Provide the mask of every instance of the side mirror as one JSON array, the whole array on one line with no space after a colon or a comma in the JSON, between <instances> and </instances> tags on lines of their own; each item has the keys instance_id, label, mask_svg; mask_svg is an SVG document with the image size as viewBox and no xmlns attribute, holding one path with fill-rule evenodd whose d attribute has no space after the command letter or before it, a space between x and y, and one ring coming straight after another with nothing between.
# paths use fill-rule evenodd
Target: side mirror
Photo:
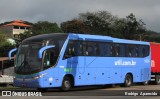
<instances>
[{"instance_id":1,"label":"side mirror","mask_svg":"<svg viewBox=\"0 0 160 99\"><path fill-rule=\"evenodd\" d=\"M11 54L17 50L17 48L13 48L15 49L10 50L8 54L8 57L10 61L11 59Z\"/></svg>"},{"instance_id":2,"label":"side mirror","mask_svg":"<svg viewBox=\"0 0 160 99\"><path fill-rule=\"evenodd\" d=\"M50 45L48 46L43 47L39 50L38 54L38 58L41 59L42 58L42 54L45 50L55 47L55 45Z\"/></svg>"}]
</instances>

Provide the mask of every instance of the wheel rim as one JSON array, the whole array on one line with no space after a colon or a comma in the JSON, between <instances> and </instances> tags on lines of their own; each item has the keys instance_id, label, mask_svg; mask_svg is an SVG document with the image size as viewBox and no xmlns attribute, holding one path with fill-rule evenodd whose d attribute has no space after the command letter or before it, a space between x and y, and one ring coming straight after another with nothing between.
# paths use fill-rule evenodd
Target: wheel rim
<instances>
[{"instance_id":1,"label":"wheel rim","mask_svg":"<svg viewBox=\"0 0 160 99\"><path fill-rule=\"evenodd\" d=\"M148 81L145 81L144 84L147 85L148 83Z\"/></svg>"},{"instance_id":2,"label":"wheel rim","mask_svg":"<svg viewBox=\"0 0 160 99\"><path fill-rule=\"evenodd\" d=\"M160 76L158 76L157 78L157 82L159 85L160 81Z\"/></svg>"},{"instance_id":3,"label":"wheel rim","mask_svg":"<svg viewBox=\"0 0 160 99\"><path fill-rule=\"evenodd\" d=\"M126 85L129 86L131 85L131 78L128 76L126 79Z\"/></svg>"},{"instance_id":4,"label":"wheel rim","mask_svg":"<svg viewBox=\"0 0 160 99\"><path fill-rule=\"evenodd\" d=\"M67 80L63 82L65 83L64 84L65 88L68 88L66 89L70 88L71 85L69 81Z\"/></svg>"}]
</instances>

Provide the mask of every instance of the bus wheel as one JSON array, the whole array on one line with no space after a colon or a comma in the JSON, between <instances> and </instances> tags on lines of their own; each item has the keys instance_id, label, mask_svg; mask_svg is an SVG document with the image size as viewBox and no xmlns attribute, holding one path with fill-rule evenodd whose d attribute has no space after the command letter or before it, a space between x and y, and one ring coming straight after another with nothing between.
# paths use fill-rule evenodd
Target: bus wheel
<instances>
[{"instance_id":1,"label":"bus wheel","mask_svg":"<svg viewBox=\"0 0 160 99\"><path fill-rule=\"evenodd\" d=\"M155 80L156 85L159 85L160 83L160 75L156 75Z\"/></svg>"},{"instance_id":2,"label":"bus wheel","mask_svg":"<svg viewBox=\"0 0 160 99\"><path fill-rule=\"evenodd\" d=\"M125 78L124 85L124 87L130 87L132 84L132 76L129 74L127 74Z\"/></svg>"},{"instance_id":3,"label":"bus wheel","mask_svg":"<svg viewBox=\"0 0 160 99\"><path fill-rule=\"evenodd\" d=\"M36 89L40 92L44 92L48 90L47 88L38 88Z\"/></svg>"},{"instance_id":4,"label":"bus wheel","mask_svg":"<svg viewBox=\"0 0 160 99\"><path fill-rule=\"evenodd\" d=\"M72 83L70 77L64 77L62 84L62 88L61 86L62 91L69 91L71 89L72 85Z\"/></svg>"}]
</instances>

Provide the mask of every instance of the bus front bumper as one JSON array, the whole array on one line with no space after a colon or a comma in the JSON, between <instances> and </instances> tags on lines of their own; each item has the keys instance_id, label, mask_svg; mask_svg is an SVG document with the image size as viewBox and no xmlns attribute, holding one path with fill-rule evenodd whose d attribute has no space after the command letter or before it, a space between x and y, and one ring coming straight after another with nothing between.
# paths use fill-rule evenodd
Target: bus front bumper
<instances>
[{"instance_id":1,"label":"bus front bumper","mask_svg":"<svg viewBox=\"0 0 160 99\"><path fill-rule=\"evenodd\" d=\"M19 87L33 88L39 88L43 87L43 82L39 81L39 79L36 80L32 79L16 78L14 80L14 84L13 82L14 86Z\"/></svg>"},{"instance_id":2,"label":"bus front bumper","mask_svg":"<svg viewBox=\"0 0 160 99\"><path fill-rule=\"evenodd\" d=\"M31 79L17 78L14 79L14 86L18 87L33 88L45 88L56 87L60 87L61 86L61 82L56 80L57 79L52 79L52 80L49 78L42 78L44 77L37 79Z\"/></svg>"}]
</instances>

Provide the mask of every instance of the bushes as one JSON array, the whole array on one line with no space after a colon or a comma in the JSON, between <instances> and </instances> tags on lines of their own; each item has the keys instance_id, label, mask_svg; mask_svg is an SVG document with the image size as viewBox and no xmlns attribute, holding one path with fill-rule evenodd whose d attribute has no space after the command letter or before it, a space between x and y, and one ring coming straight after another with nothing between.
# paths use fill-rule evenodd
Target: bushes
<instances>
[{"instance_id":1,"label":"bushes","mask_svg":"<svg viewBox=\"0 0 160 99\"><path fill-rule=\"evenodd\" d=\"M7 37L8 38L5 34L0 31L0 57L7 57L8 56L8 52L13 48L14 48L14 45L13 45L7 41Z\"/></svg>"},{"instance_id":2,"label":"bushes","mask_svg":"<svg viewBox=\"0 0 160 99\"><path fill-rule=\"evenodd\" d=\"M8 52L15 47L12 45L6 45L4 46L0 46L0 57L8 57Z\"/></svg>"}]
</instances>

